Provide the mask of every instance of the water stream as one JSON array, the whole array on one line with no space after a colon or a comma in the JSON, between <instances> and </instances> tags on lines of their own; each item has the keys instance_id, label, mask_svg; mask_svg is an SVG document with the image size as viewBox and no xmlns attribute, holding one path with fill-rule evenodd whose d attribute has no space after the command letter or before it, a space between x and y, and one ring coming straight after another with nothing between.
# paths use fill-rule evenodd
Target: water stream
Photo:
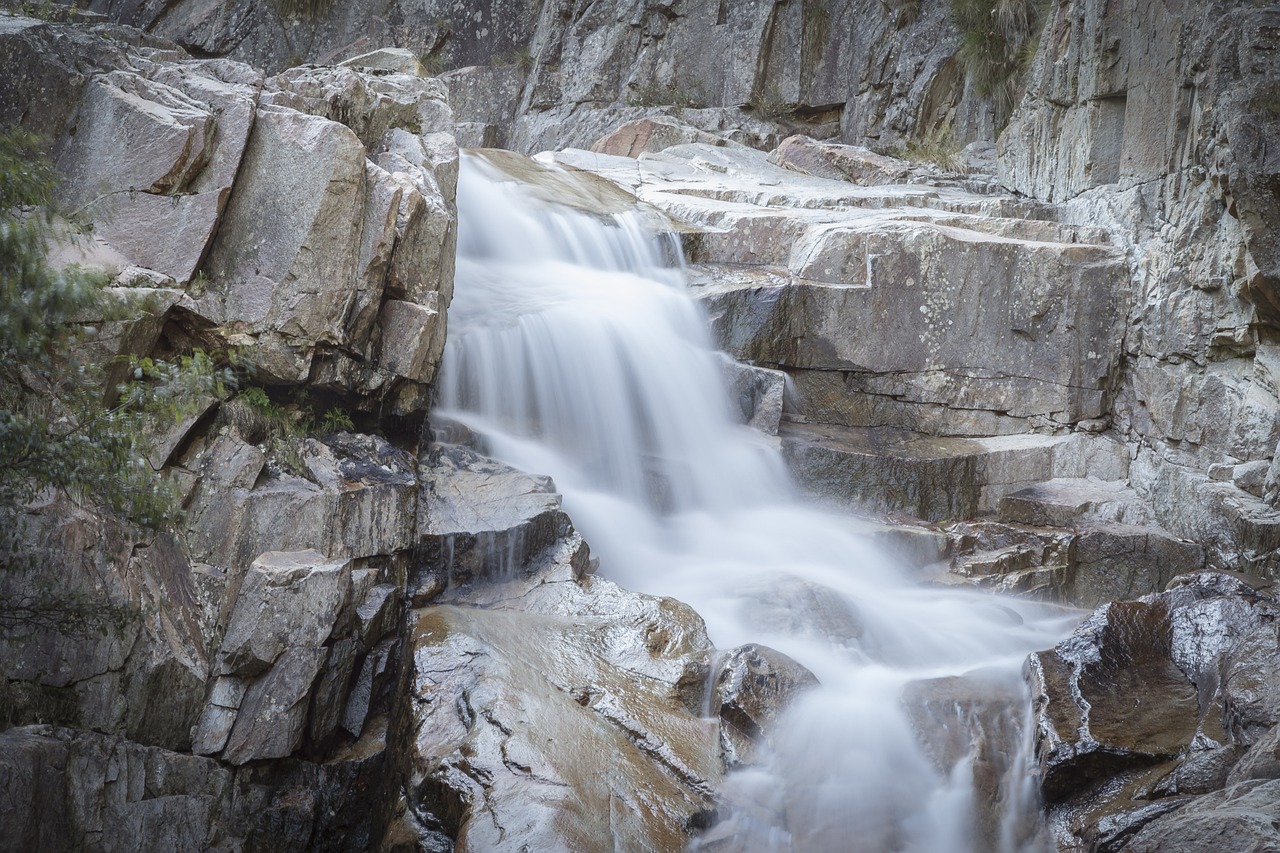
<instances>
[{"instance_id":1,"label":"water stream","mask_svg":"<svg viewBox=\"0 0 1280 853\"><path fill-rule=\"evenodd\" d=\"M716 832L725 849L749 851L900 850L930 852L1044 850L1021 725L1019 665L1029 651L1050 646L1071 630L1071 617L1034 603L912 584L901 566L854 531L855 522L800 502L775 447L731 418L721 359L712 347L705 319L686 289L678 255L664 239L648 235L624 213L607 219L540 202L477 157L467 156L460 176L457 280L440 388L441 408L485 436L491 452L520 468L553 476L573 520L601 561L601 572L628 588L683 599L701 614L718 649L756 641L803 662L823 683L789 713L763 766L731 774L724 791L732 807ZM931 705L939 734L932 753L922 746L901 699L904 691L943 698ZM960 753L939 761L937 743L952 737L962 730ZM977 671L977 678L944 680Z\"/></svg>"}]
</instances>

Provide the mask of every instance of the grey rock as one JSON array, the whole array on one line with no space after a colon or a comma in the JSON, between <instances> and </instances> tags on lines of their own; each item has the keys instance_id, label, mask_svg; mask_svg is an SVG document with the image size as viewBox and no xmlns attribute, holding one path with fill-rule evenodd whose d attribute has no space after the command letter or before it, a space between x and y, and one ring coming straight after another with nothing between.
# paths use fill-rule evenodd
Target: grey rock
<instances>
[{"instance_id":1,"label":"grey rock","mask_svg":"<svg viewBox=\"0 0 1280 853\"><path fill-rule=\"evenodd\" d=\"M209 256L210 296L219 299L206 310L211 319L260 336L262 368L266 375L288 382L300 382L308 376L311 350L319 343L347 344L343 323L350 305L365 187L364 148L349 129L327 120L290 111L259 111L234 196ZM290 288L277 288L278 282L291 281Z\"/></svg>"},{"instance_id":2,"label":"grey rock","mask_svg":"<svg viewBox=\"0 0 1280 853\"><path fill-rule=\"evenodd\" d=\"M730 401L734 417L743 423L768 435L777 435L783 414L787 380L785 374L780 371L743 364L732 360L725 360L724 370L728 382Z\"/></svg>"},{"instance_id":3,"label":"grey rock","mask_svg":"<svg viewBox=\"0 0 1280 853\"><path fill-rule=\"evenodd\" d=\"M378 584L370 589L356 610L357 623L356 631L362 645L366 651L396 627L396 621L399 611L398 587L391 584Z\"/></svg>"},{"instance_id":4,"label":"grey rock","mask_svg":"<svg viewBox=\"0 0 1280 853\"><path fill-rule=\"evenodd\" d=\"M224 491L212 483L198 487L189 514L189 545L196 558L230 571L237 577L263 552L315 549L327 554L363 557L394 554L413 547L418 487L412 457L378 437L341 434L327 437L325 443L310 439L304 442L300 455L322 476L312 472L324 485L288 474L264 477L249 488L240 485ZM198 469L219 465L214 446L201 452L191 464ZM261 458L245 451L260 468Z\"/></svg>"},{"instance_id":5,"label":"grey rock","mask_svg":"<svg viewBox=\"0 0 1280 853\"><path fill-rule=\"evenodd\" d=\"M721 720L720 735L722 756L727 769L756 763L757 744L768 744L771 732L788 707L801 693L818 685L818 679L801 665L785 655L767 647L752 644L731 650L721 662L713 680L712 705Z\"/></svg>"},{"instance_id":6,"label":"grey rock","mask_svg":"<svg viewBox=\"0 0 1280 853\"><path fill-rule=\"evenodd\" d=\"M351 563L343 560L333 561L316 551L268 552L253 562L239 589L218 654L215 672L220 675L255 676L271 668L286 651L295 646L319 647L329 639L341 609L349 605Z\"/></svg>"},{"instance_id":7,"label":"grey rock","mask_svg":"<svg viewBox=\"0 0 1280 853\"><path fill-rule=\"evenodd\" d=\"M1271 463L1267 461L1256 461L1235 466L1232 472L1231 480L1236 487L1260 499L1264 495L1266 478L1271 468Z\"/></svg>"},{"instance_id":8,"label":"grey rock","mask_svg":"<svg viewBox=\"0 0 1280 853\"><path fill-rule=\"evenodd\" d=\"M728 141L691 126L685 125L673 118L665 116L654 116L634 120L623 124L591 145L590 151L614 156L637 157L642 152L658 152L675 145L693 143L704 143L712 145L727 145Z\"/></svg>"},{"instance_id":9,"label":"grey rock","mask_svg":"<svg viewBox=\"0 0 1280 853\"><path fill-rule=\"evenodd\" d=\"M994 510L1004 496L1052 477L1059 453L1074 452L1068 437L1027 435L980 438L942 438L890 429L858 429L827 425L785 423L780 431L784 457L797 480L808 490L844 504L875 510L904 510L917 517L936 521L969 517Z\"/></svg>"},{"instance_id":10,"label":"grey rock","mask_svg":"<svg viewBox=\"0 0 1280 853\"><path fill-rule=\"evenodd\" d=\"M428 293L425 305L390 299L383 303L378 320L382 331L382 352L381 363L387 370L417 382L431 383L444 348L445 334L443 313L438 309L436 294Z\"/></svg>"},{"instance_id":11,"label":"grey rock","mask_svg":"<svg viewBox=\"0 0 1280 853\"><path fill-rule=\"evenodd\" d=\"M425 76L424 70L416 55L411 51L400 48L385 48L359 55L343 61L342 65L364 70L387 73L408 74L418 76Z\"/></svg>"},{"instance_id":12,"label":"grey rock","mask_svg":"<svg viewBox=\"0 0 1280 853\"><path fill-rule=\"evenodd\" d=\"M1200 798L1182 808L1151 822L1127 843L1125 849L1137 853L1186 853L1210 849L1257 850L1280 849L1280 833L1277 829L1277 797L1280 793L1280 780L1245 782Z\"/></svg>"},{"instance_id":13,"label":"grey rock","mask_svg":"<svg viewBox=\"0 0 1280 853\"><path fill-rule=\"evenodd\" d=\"M687 844L690 821L707 810L720 763L713 734L686 706L669 684L637 679L613 662L581 653L581 642L611 644L610 634L634 634L628 645L645 645L641 626L621 624L611 617L553 616L511 608L501 611L439 605L415 612L413 694L423 700L415 723L414 758L430 769L413 794L422 806L445 818L445 829L467 850L559 849L593 849L614 844L675 849ZM658 645L649 655L659 658L683 653Z\"/></svg>"},{"instance_id":14,"label":"grey rock","mask_svg":"<svg viewBox=\"0 0 1280 853\"><path fill-rule=\"evenodd\" d=\"M1069 832L1110 849L1164 849L1137 844L1179 816L1222 807L1221 786L1234 782L1236 771L1231 769L1245 749L1274 725L1265 692L1249 692L1267 681L1275 644L1273 623L1277 610L1269 582L1220 572L1199 572L1178 577L1166 592L1102 606L1056 649L1031 655L1024 672L1032 686L1036 743L1043 791L1050 805L1073 814ZM1267 746L1254 753L1262 773Z\"/></svg>"},{"instance_id":15,"label":"grey rock","mask_svg":"<svg viewBox=\"0 0 1280 853\"><path fill-rule=\"evenodd\" d=\"M806 136L792 136L783 141L781 145L770 154L770 162L808 175L872 186L891 183L905 183L911 175L913 165L901 159L875 153L864 147L837 145L818 142Z\"/></svg>"},{"instance_id":16,"label":"grey rock","mask_svg":"<svg viewBox=\"0 0 1280 853\"><path fill-rule=\"evenodd\" d=\"M324 648L293 646L284 651L269 670L248 686L222 754L223 759L234 765L241 765L253 760L286 757L297 750L305 733L313 683L328 654Z\"/></svg>"},{"instance_id":17,"label":"grey rock","mask_svg":"<svg viewBox=\"0 0 1280 853\"><path fill-rule=\"evenodd\" d=\"M421 487L418 537L426 565L442 568L451 583L465 583L471 580L506 579L524 570L527 562L563 534L568 522L550 478L530 476L460 446L438 445L430 449L421 467Z\"/></svg>"},{"instance_id":18,"label":"grey rock","mask_svg":"<svg viewBox=\"0 0 1280 853\"><path fill-rule=\"evenodd\" d=\"M1002 497L999 507L999 514L1002 521L1053 527L1067 527L1094 521L1141 524L1147 521L1146 512L1138 495L1122 480L1107 481L1087 478L1053 478Z\"/></svg>"},{"instance_id":19,"label":"grey rock","mask_svg":"<svg viewBox=\"0 0 1280 853\"><path fill-rule=\"evenodd\" d=\"M397 638L388 638L369 651L361 663L360 669L346 696L346 700L341 710L341 727L354 737L360 737L363 733L370 711L381 689L386 686L387 680L393 671L394 656L401 643Z\"/></svg>"},{"instance_id":20,"label":"grey rock","mask_svg":"<svg viewBox=\"0 0 1280 853\"><path fill-rule=\"evenodd\" d=\"M1226 787L1250 780L1280 779L1280 732L1275 727L1259 738L1248 750L1230 772L1225 781Z\"/></svg>"},{"instance_id":21,"label":"grey rock","mask_svg":"<svg viewBox=\"0 0 1280 853\"><path fill-rule=\"evenodd\" d=\"M337 730L342 718L361 644L357 638L348 637L332 644L313 691L309 716L308 735L312 743L323 743Z\"/></svg>"}]
</instances>

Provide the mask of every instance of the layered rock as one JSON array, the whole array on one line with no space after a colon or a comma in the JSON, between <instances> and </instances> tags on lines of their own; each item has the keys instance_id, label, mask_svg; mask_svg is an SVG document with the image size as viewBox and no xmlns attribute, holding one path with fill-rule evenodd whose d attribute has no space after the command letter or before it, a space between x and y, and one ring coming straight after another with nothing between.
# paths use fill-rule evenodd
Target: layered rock
<instances>
[{"instance_id":1,"label":"layered rock","mask_svg":"<svg viewBox=\"0 0 1280 853\"><path fill-rule=\"evenodd\" d=\"M7 17L0 52L12 97L5 114L48 133L60 176L60 210L94 230L90 263L114 275L128 267L130 282L143 275L186 292L175 304L164 306L161 327L166 338L211 349L252 346L259 380L278 385L307 385L344 397L351 407L374 408L386 400L395 414L421 413L443 347L445 314L452 290L457 154L444 87L376 54L358 58L350 67L298 70L272 78L236 61L189 58L170 42L114 30L91 37L81 28ZM55 126L41 112L44 100L57 100L66 122Z\"/></svg>"},{"instance_id":2,"label":"layered rock","mask_svg":"<svg viewBox=\"0 0 1280 853\"><path fill-rule=\"evenodd\" d=\"M174 427L152 437L147 462L169 481L188 514L176 530L144 535L106 513L51 494L23 511L25 557L0 574L5 602L34 603L32 612L8 613L0 647L6 724L47 721L62 727L5 732L7 778L37 799L8 801L0 816L7 844L105 849L370 849L389 825L402 775L392 688L402 672L402 608L418 531L417 459L384 439L350 432L307 437L278 414L245 417L247 402L204 395ZM199 349L244 353L240 377L272 412L270 395L357 412L362 407L400 438L422 418L443 343L444 315L451 295L457 151L444 89L395 55L374 54L347 67L299 71L272 79L229 59L193 59L173 44L123 28L64 25L0 17L0 73L5 74L4 116L46 133L59 177L58 210L93 229L74 257L107 274L130 317L114 318L87 356L109 362L116 354L170 358Z\"/></svg>"},{"instance_id":3,"label":"layered rock","mask_svg":"<svg viewBox=\"0 0 1280 853\"><path fill-rule=\"evenodd\" d=\"M1158 520L1178 535L1210 543L1222 565L1276 571L1276 513L1255 494L1276 494L1208 476L1214 466L1252 465L1256 471L1274 464L1280 396L1275 383L1274 158L1259 141L1277 128L1265 94L1274 86L1275 9L1224 3L1210 5L1072 2L1053 9L1030 74L1027 95L1000 141L1000 175L1010 188L1057 203L1063 222L1105 224L1134 261L1133 299L1114 419L1118 431L1134 449L1133 484L1154 509Z\"/></svg>"}]
</instances>

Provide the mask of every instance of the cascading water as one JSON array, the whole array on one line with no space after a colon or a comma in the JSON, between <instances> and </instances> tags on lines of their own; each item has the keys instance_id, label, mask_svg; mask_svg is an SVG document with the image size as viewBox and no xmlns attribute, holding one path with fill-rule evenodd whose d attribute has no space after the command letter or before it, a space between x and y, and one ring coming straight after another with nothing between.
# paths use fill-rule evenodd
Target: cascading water
<instances>
[{"instance_id":1,"label":"cascading water","mask_svg":"<svg viewBox=\"0 0 1280 853\"><path fill-rule=\"evenodd\" d=\"M719 649L754 641L778 649L808 667L822 682L790 711L763 766L731 775L724 792L735 808L717 832L726 850L908 850L912 851L1039 850L1045 844L1034 822L1035 801L1021 744L1007 742L1021 721L975 720L962 702L942 702L957 716L940 727L973 730L975 744L943 773L923 749L902 702L904 690L957 683L944 678L979 671L984 699L973 706L1007 718L1016 703L990 700L1002 690L1020 697L1019 667L1027 652L1052 645L1070 629L1070 616L1032 603L911 585L889 559L851 531L852 521L803 506L794 495L777 451L754 433L731 422L721 363L671 250L622 214L610 221L537 201L475 156L467 156L460 181L457 280L440 388L442 410L485 436L492 453L528 471L552 475L576 524L601 560L601 572L627 587L684 600L702 614Z\"/></svg>"}]
</instances>

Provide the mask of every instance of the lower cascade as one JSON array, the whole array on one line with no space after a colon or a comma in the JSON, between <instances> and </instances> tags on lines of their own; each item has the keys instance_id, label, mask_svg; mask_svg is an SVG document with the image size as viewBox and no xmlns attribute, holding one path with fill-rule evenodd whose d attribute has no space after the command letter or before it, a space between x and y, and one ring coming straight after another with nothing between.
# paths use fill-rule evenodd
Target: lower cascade
<instances>
[{"instance_id":1,"label":"lower cascade","mask_svg":"<svg viewBox=\"0 0 1280 853\"><path fill-rule=\"evenodd\" d=\"M1028 704L1019 668L1029 652L1054 645L1068 633L1078 616L1051 606L925 585L860 531L863 522L807 505L796 496L778 452L766 437L733 421L725 385L725 358L713 350L704 318L683 284L679 250L669 239L651 236L628 213L596 216L540 201L476 155L464 156L458 194L459 234L455 296L440 380L440 412L481 435L490 453L529 472L551 475L571 517L600 560L600 572L625 587L685 601L701 614L718 649L752 643L782 652L815 675L820 685L799 695L760 754L743 757L720 792L726 807L694 847L718 850L1035 851L1053 849L1039 819L1024 709Z\"/></svg>"}]
</instances>

